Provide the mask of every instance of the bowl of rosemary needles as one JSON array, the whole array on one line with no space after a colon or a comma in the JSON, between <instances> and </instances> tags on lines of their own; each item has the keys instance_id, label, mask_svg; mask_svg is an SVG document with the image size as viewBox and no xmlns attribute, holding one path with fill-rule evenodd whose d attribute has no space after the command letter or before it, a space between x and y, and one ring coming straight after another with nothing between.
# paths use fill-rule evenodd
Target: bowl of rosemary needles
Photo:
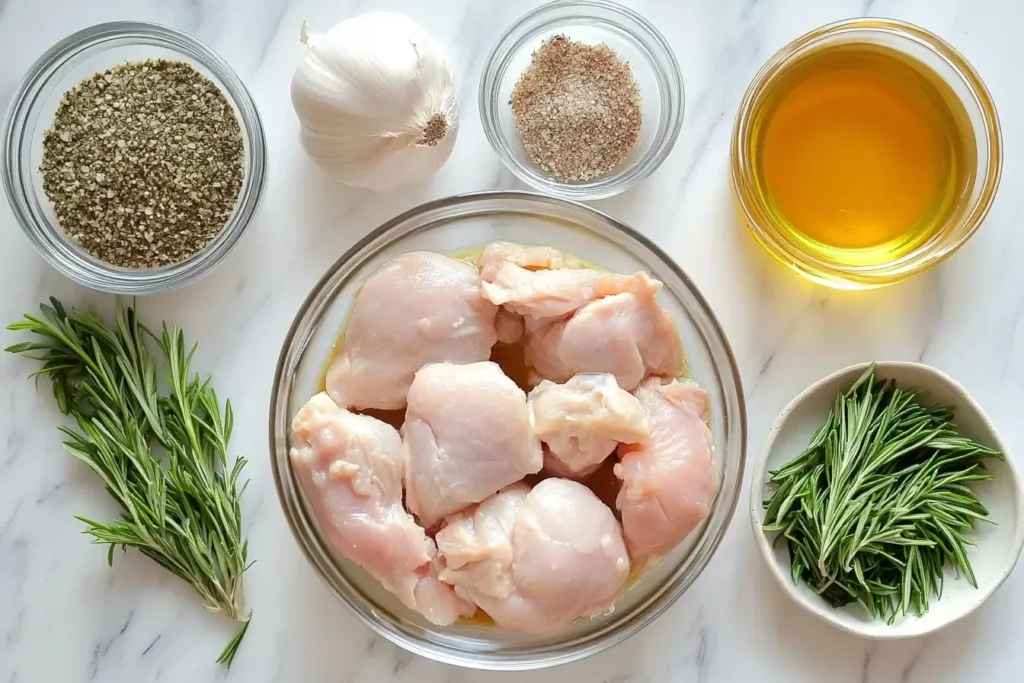
<instances>
[{"instance_id":1,"label":"bowl of rosemary needles","mask_svg":"<svg viewBox=\"0 0 1024 683\"><path fill-rule=\"evenodd\" d=\"M916 363L881 362L848 367L824 378L796 397L780 414L755 465L749 505L755 538L774 578L800 607L838 628L866 638L882 639L921 636L961 619L985 602L1011 573L1024 545L1024 489L1006 446L981 408L957 382L934 368Z\"/></svg>"}]
</instances>

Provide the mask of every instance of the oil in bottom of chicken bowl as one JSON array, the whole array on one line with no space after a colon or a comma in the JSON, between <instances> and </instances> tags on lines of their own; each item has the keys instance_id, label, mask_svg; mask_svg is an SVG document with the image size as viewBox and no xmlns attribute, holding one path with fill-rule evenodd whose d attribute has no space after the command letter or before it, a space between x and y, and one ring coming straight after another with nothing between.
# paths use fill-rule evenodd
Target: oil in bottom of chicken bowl
<instances>
[{"instance_id":1,"label":"oil in bottom of chicken bowl","mask_svg":"<svg viewBox=\"0 0 1024 683\"><path fill-rule=\"evenodd\" d=\"M785 70L768 89L753 117L756 132L753 140L758 190L787 238L833 262L851 265L876 265L894 261L922 245L957 212L959 200L973 183L975 144L966 111L948 84L924 64L909 56L880 46L844 45L819 50Z\"/></svg>"}]
</instances>

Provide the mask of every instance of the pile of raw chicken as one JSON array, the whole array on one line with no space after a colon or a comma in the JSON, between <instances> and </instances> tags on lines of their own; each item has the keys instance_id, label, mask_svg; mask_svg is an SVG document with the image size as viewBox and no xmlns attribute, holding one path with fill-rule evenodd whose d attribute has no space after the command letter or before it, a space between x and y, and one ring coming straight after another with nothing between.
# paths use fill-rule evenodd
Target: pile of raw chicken
<instances>
[{"instance_id":1,"label":"pile of raw chicken","mask_svg":"<svg viewBox=\"0 0 1024 683\"><path fill-rule=\"evenodd\" d=\"M432 252L409 252L383 265L365 281L354 299L340 352L327 370L326 391L315 396L293 418L292 466L327 538L343 556L364 568L407 605L438 625L448 625L481 609L501 628L548 635L608 609L625 592L631 567L641 567L670 551L706 517L719 487L704 391L692 381L675 378L683 369L682 346L670 315L655 301L662 284L643 273L624 275L593 270L554 248L493 243L472 264ZM493 346L520 344L530 373L528 394L490 359ZM615 457L614 474L621 482L612 510L582 482L609 457ZM405 409L401 429L358 411Z\"/></svg>"}]
</instances>

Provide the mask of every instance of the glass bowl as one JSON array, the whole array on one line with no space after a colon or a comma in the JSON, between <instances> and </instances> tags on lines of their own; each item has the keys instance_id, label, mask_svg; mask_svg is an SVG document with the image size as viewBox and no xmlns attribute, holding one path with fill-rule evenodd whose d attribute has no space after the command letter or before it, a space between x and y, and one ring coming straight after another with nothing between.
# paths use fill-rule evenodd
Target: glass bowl
<instances>
[{"instance_id":1,"label":"glass bowl","mask_svg":"<svg viewBox=\"0 0 1024 683\"><path fill-rule=\"evenodd\" d=\"M636 12L606 0L563 0L543 5L519 18L498 40L487 59L481 75L479 98L480 118L489 143L507 167L523 182L550 195L580 201L597 200L619 194L652 174L666 158L676 142L682 123L684 107L684 89L679 67L670 45L653 25ZM520 75L529 65L533 54L545 39L560 34L588 44L605 43L629 63L641 93L643 121L638 140L626 159L605 176L584 182L562 182L550 176L531 161L516 130L510 104L511 94Z\"/></svg>"},{"instance_id":2,"label":"glass bowl","mask_svg":"<svg viewBox=\"0 0 1024 683\"><path fill-rule=\"evenodd\" d=\"M181 31L155 24L140 22L116 22L97 25L74 33L49 49L32 65L13 100L4 132L2 173L4 187L15 217L44 259L69 278L93 289L122 294L152 294L181 286L209 272L232 249L255 214L265 183L267 153L262 123L252 96L230 66L209 47ZM65 235L43 190L42 175L39 169L42 160L44 132L50 127L63 94L92 75L124 62L158 58L187 62L218 86L234 109L240 123L245 153L245 174L235 210L216 239L197 254L180 263L153 269L127 269L104 263L86 252Z\"/></svg>"},{"instance_id":3,"label":"glass bowl","mask_svg":"<svg viewBox=\"0 0 1024 683\"><path fill-rule=\"evenodd\" d=\"M994 103L981 78L961 54L936 35L910 24L888 19L865 18L848 20L824 26L797 38L770 58L753 80L741 103L734 128L731 153L732 181L739 209L755 238L775 258L801 275L826 286L844 289L868 289L895 283L934 266L950 256L974 234L987 214L999 185L1002 150L1000 128ZM826 257L826 250L815 248L812 240L795 240L782 227L759 189L760 161L758 140L765 122L754 114L773 84L795 64L810 54L825 48L852 44L867 44L899 51L929 68L950 87L963 105L974 137L976 162L967 185L949 219L922 244L899 258L884 263L864 265L840 263Z\"/></svg>"},{"instance_id":4,"label":"glass bowl","mask_svg":"<svg viewBox=\"0 0 1024 683\"><path fill-rule=\"evenodd\" d=\"M339 600L375 632L414 653L446 663L481 669L524 670L561 664L595 654L635 634L666 610L695 580L718 547L735 508L744 469L746 430L744 402L739 373L727 340L703 297L679 266L650 241L620 221L578 204L524 192L482 192L433 201L400 215L367 235L331 267L302 305L285 339L276 371L270 409L271 466L283 510L302 551ZM628 591L607 614L575 622L568 630L553 636L535 637L468 622L440 628L408 609L365 572L334 553L318 527L289 465L290 421L296 412L319 388L324 367L362 281L385 261L411 250L461 253L496 239L556 246L610 270L628 273L643 269L666 284L658 299L674 316L685 348L688 374L708 390L711 401L711 425L722 486L707 520Z\"/></svg>"}]
</instances>

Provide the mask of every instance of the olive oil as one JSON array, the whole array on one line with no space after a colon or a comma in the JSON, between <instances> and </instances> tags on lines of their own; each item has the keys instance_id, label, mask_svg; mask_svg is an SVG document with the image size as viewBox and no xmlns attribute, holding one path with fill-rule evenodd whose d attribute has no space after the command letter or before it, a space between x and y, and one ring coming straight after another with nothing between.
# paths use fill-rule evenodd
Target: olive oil
<instances>
[{"instance_id":1,"label":"olive oil","mask_svg":"<svg viewBox=\"0 0 1024 683\"><path fill-rule=\"evenodd\" d=\"M924 64L905 54L876 45L852 44L820 49L787 67L769 85L754 118L753 154L758 191L786 235L825 259L851 265L874 265L892 262L923 245L958 212L961 197L972 188L976 164L974 135L965 109L948 84Z\"/></svg>"}]
</instances>

